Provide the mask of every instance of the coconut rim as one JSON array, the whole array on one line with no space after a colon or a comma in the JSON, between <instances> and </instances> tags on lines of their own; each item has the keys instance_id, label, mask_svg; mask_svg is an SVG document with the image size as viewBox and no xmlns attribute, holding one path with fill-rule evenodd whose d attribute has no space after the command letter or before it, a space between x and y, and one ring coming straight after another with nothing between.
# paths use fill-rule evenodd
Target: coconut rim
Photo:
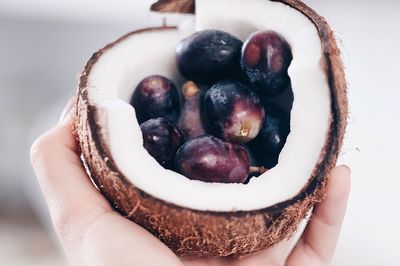
<instances>
[{"instance_id":1,"label":"coconut rim","mask_svg":"<svg viewBox=\"0 0 400 266\"><path fill-rule=\"evenodd\" d=\"M330 91L331 103L331 119L326 141L321 153L322 160L315 165L314 169L307 182L297 195L292 198L287 200L262 209L246 211L227 211L222 212L191 209L193 211L210 214L237 214L260 213L281 210L306 197L314 192L319 186L323 186L330 171L335 165L343 140L347 123L347 90L342 63L340 57L340 53L333 35L326 21L303 3L296 0L283 0L279 1L273 0L275 2L280 2L298 10L308 18L316 27L321 40L321 44L323 48L323 56L325 63L327 78ZM78 96L78 107L81 100L83 104L88 105L88 120L90 127L90 132L86 132L92 135L102 159L106 161L110 171L118 173L120 178L125 185L134 187L141 195L151 198L164 204L175 208L188 209L187 207L183 207L160 199L149 194L136 187L119 171L108 150L106 142L96 121L98 111L96 107L88 104L87 83L87 78L93 65L95 64L103 53L125 39L134 34L152 31L178 29L174 27L162 26L162 27L147 28L133 31L108 44L95 53L88 61L79 79ZM77 107L77 116L80 117L81 110ZM336 63L334 67L332 61Z\"/></svg>"}]
</instances>

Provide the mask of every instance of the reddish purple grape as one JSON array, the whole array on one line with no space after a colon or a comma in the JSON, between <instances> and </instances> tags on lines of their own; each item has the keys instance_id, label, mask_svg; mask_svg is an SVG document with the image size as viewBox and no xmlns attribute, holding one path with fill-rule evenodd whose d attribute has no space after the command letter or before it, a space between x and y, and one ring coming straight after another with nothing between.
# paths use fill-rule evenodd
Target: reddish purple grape
<instances>
[{"instance_id":1,"label":"reddish purple grape","mask_svg":"<svg viewBox=\"0 0 400 266\"><path fill-rule=\"evenodd\" d=\"M279 34L273 31L263 31L252 34L247 40L243 46L241 58L241 65L249 80L262 97L272 97L280 94L290 87L290 78L288 75L288 69L293 57L292 56L291 48L287 41Z\"/></svg>"},{"instance_id":2,"label":"reddish purple grape","mask_svg":"<svg viewBox=\"0 0 400 266\"><path fill-rule=\"evenodd\" d=\"M264 109L262 104L258 95L243 84L237 81L225 80L216 84L209 89L205 95L203 102L203 107L204 117L210 132L229 141L242 144L250 141L256 137L260 131L264 120Z\"/></svg>"},{"instance_id":3,"label":"reddish purple grape","mask_svg":"<svg viewBox=\"0 0 400 266\"><path fill-rule=\"evenodd\" d=\"M178 126L186 140L187 140L203 135L205 135L205 131L203 125L201 117L201 108L200 108L202 92L200 88L193 82L190 81L185 83L182 87L182 93L183 97L182 106L178 122Z\"/></svg>"},{"instance_id":4,"label":"reddish purple grape","mask_svg":"<svg viewBox=\"0 0 400 266\"><path fill-rule=\"evenodd\" d=\"M240 55L242 46L242 42L237 38L225 32L216 30L203 30L205 31L200 31L185 39L179 44L176 50L176 57L178 68L183 76L189 80L199 83L211 84L224 78L234 78L240 71Z\"/></svg>"},{"instance_id":5,"label":"reddish purple grape","mask_svg":"<svg viewBox=\"0 0 400 266\"><path fill-rule=\"evenodd\" d=\"M176 167L179 172L188 178L194 180L198 180L207 182L230 183L242 183L246 181L249 173L249 157L245 149L241 145L232 144L212 136L206 135L191 140L185 143L178 151L176 155Z\"/></svg>"},{"instance_id":6,"label":"reddish purple grape","mask_svg":"<svg viewBox=\"0 0 400 266\"><path fill-rule=\"evenodd\" d=\"M167 118L174 122L178 118L180 109L179 104L179 93L172 81L162 76L154 75L155 76L150 76L142 80L137 86L132 96L131 101L132 106L135 108L136 114L139 124L140 124L152 118L163 117Z\"/></svg>"},{"instance_id":7,"label":"reddish purple grape","mask_svg":"<svg viewBox=\"0 0 400 266\"><path fill-rule=\"evenodd\" d=\"M148 151L150 155L154 158L165 168L172 169L174 165L174 161L176 152L180 147L183 143L183 138L180 132L168 119L164 118L154 118L156 119L151 119L141 124L140 126L143 136L143 144L144 148Z\"/></svg>"},{"instance_id":8,"label":"reddish purple grape","mask_svg":"<svg viewBox=\"0 0 400 266\"><path fill-rule=\"evenodd\" d=\"M260 133L255 140L249 143L250 148L255 156L258 163L269 169L275 166L278 162L279 155L285 144L288 136L290 132L290 120L289 116L283 110L271 106L265 109L266 113L264 124Z\"/></svg>"}]
</instances>

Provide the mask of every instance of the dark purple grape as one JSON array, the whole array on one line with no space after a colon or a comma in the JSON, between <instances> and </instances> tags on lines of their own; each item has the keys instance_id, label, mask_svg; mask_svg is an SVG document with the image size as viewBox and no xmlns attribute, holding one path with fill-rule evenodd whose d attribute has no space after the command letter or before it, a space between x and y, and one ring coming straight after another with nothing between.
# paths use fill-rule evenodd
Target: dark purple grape
<instances>
[{"instance_id":1,"label":"dark purple grape","mask_svg":"<svg viewBox=\"0 0 400 266\"><path fill-rule=\"evenodd\" d=\"M224 78L234 78L240 71L240 55L242 46L242 42L237 38L225 32L216 30L204 30L196 33L180 42L176 50L176 57L178 68L182 75L189 80L199 83L211 84Z\"/></svg>"},{"instance_id":2,"label":"dark purple grape","mask_svg":"<svg viewBox=\"0 0 400 266\"><path fill-rule=\"evenodd\" d=\"M200 102L202 94L201 89L193 82L190 81L185 83L182 87L182 91L183 99L180 115L178 122L178 126L186 140L187 140L206 134L202 122L200 109Z\"/></svg>"},{"instance_id":3,"label":"dark purple grape","mask_svg":"<svg viewBox=\"0 0 400 266\"><path fill-rule=\"evenodd\" d=\"M276 96L284 92L288 88L290 87L290 78L288 75L288 68L293 58L290 46L284 38L274 31L263 31L252 34L247 40L243 46L241 58L241 65L249 80L262 97L269 97Z\"/></svg>"},{"instance_id":4,"label":"dark purple grape","mask_svg":"<svg viewBox=\"0 0 400 266\"><path fill-rule=\"evenodd\" d=\"M168 119L162 118L154 118L156 119L151 119L141 124L140 126L143 136L143 144L144 148L148 151L150 155L154 158L165 168L172 169L174 165L174 161L176 152L180 147L183 143L183 138L180 132Z\"/></svg>"},{"instance_id":5,"label":"dark purple grape","mask_svg":"<svg viewBox=\"0 0 400 266\"><path fill-rule=\"evenodd\" d=\"M152 118L163 117L167 118L174 122L178 118L180 109L179 104L179 93L172 81L162 76L154 75L155 76L150 76L142 80L137 86L133 94L130 102L135 109L137 118L139 123L140 124Z\"/></svg>"},{"instance_id":6,"label":"dark purple grape","mask_svg":"<svg viewBox=\"0 0 400 266\"><path fill-rule=\"evenodd\" d=\"M213 85L206 93L203 102L204 119L210 132L229 141L242 144L250 141L256 137L261 129L264 119L264 109L262 104L258 95L243 84L236 81L226 80Z\"/></svg>"},{"instance_id":7,"label":"dark purple grape","mask_svg":"<svg viewBox=\"0 0 400 266\"><path fill-rule=\"evenodd\" d=\"M248 153L249 157L250 166L255 167L259 166L260 165L257 161L255 156L252 151L248 145L242 145L242 146L246 151Z\"/></svg>"},{"instance_id":8,"label":"dark purple grape","mask_svg":"<svg viewBox=\"0 0 400 266\"><path fill-rule=\"evenodd\" d=\"M185 143L178 151L176 155L176 167L179 172L188 178L194 180L198 180L207 182L230 183L241 183L245 182L249 173L249 157L245 149L241 145L232 144L212 136L206 135L191 140Z\"/></svg>"},{"instance_id":9,"label":"dark purple grape","mask_svg":"<svg viewBox=\"0 0 400 266\"><path fill-rule=\"evenodd\" d=\"M290 120L289 116L283 110L271 106L265 109L266 113L264 124L260 133L255 140L249 143L250 148L255 156L258 163L269 169L275 166L278 162L279 155L284 146L286 142L287 137L290 132Z\"/></svg>"}]
</instances>

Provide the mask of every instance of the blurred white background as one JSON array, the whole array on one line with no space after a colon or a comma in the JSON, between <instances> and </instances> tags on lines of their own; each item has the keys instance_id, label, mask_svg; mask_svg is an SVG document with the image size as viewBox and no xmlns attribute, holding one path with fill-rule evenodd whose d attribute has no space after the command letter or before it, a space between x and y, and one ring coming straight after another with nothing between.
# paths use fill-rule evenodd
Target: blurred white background
<instances>
[{"instance_id":1,"label":"blurred white background","mask_svg":"<svg viewBox=\"0 0 400 266\"><path fill-rule=\"evenodd\" d=\"M58 1L42 0L0 0L0 167L0 256L2 265L67 265L58 249L47 224L47 212L29 164L28 153L30 144L37 135L56 121L57 117L68 97L74 93L77 83L76 76L92 53L112 40L129 31L140 27L160 24L160 18L147 12L151 0L118 0L110 1L88 0L62 0ZM306 2L329 21L341 43L349 84L350 112L350 122L345 146L339 162L350 164L353 170L353 187L347 214L333 265L400 265L400 175L397 167L400 163L400 54L398 50L400 46L400 1L392 0L373 1L339 0L332 1L308 0Z\"/></svg>"}]
</instances>

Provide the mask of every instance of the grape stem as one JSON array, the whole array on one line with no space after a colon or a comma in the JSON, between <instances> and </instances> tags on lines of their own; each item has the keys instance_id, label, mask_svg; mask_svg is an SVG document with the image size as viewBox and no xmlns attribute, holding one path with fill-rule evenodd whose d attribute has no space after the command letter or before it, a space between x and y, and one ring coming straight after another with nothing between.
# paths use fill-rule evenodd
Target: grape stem
<instances>
[{"instance_id":1,"label":"grape stem","mask_svg":"<svg viewBox=\"0 0 400 266\"><path fill-rule=\"evenodd\" d=\"M250 166L249 173L254 174L262 174L268 171L269 169L266 168L261 166L261 167L254 166Z\"/></svg>"}]
</instances>

